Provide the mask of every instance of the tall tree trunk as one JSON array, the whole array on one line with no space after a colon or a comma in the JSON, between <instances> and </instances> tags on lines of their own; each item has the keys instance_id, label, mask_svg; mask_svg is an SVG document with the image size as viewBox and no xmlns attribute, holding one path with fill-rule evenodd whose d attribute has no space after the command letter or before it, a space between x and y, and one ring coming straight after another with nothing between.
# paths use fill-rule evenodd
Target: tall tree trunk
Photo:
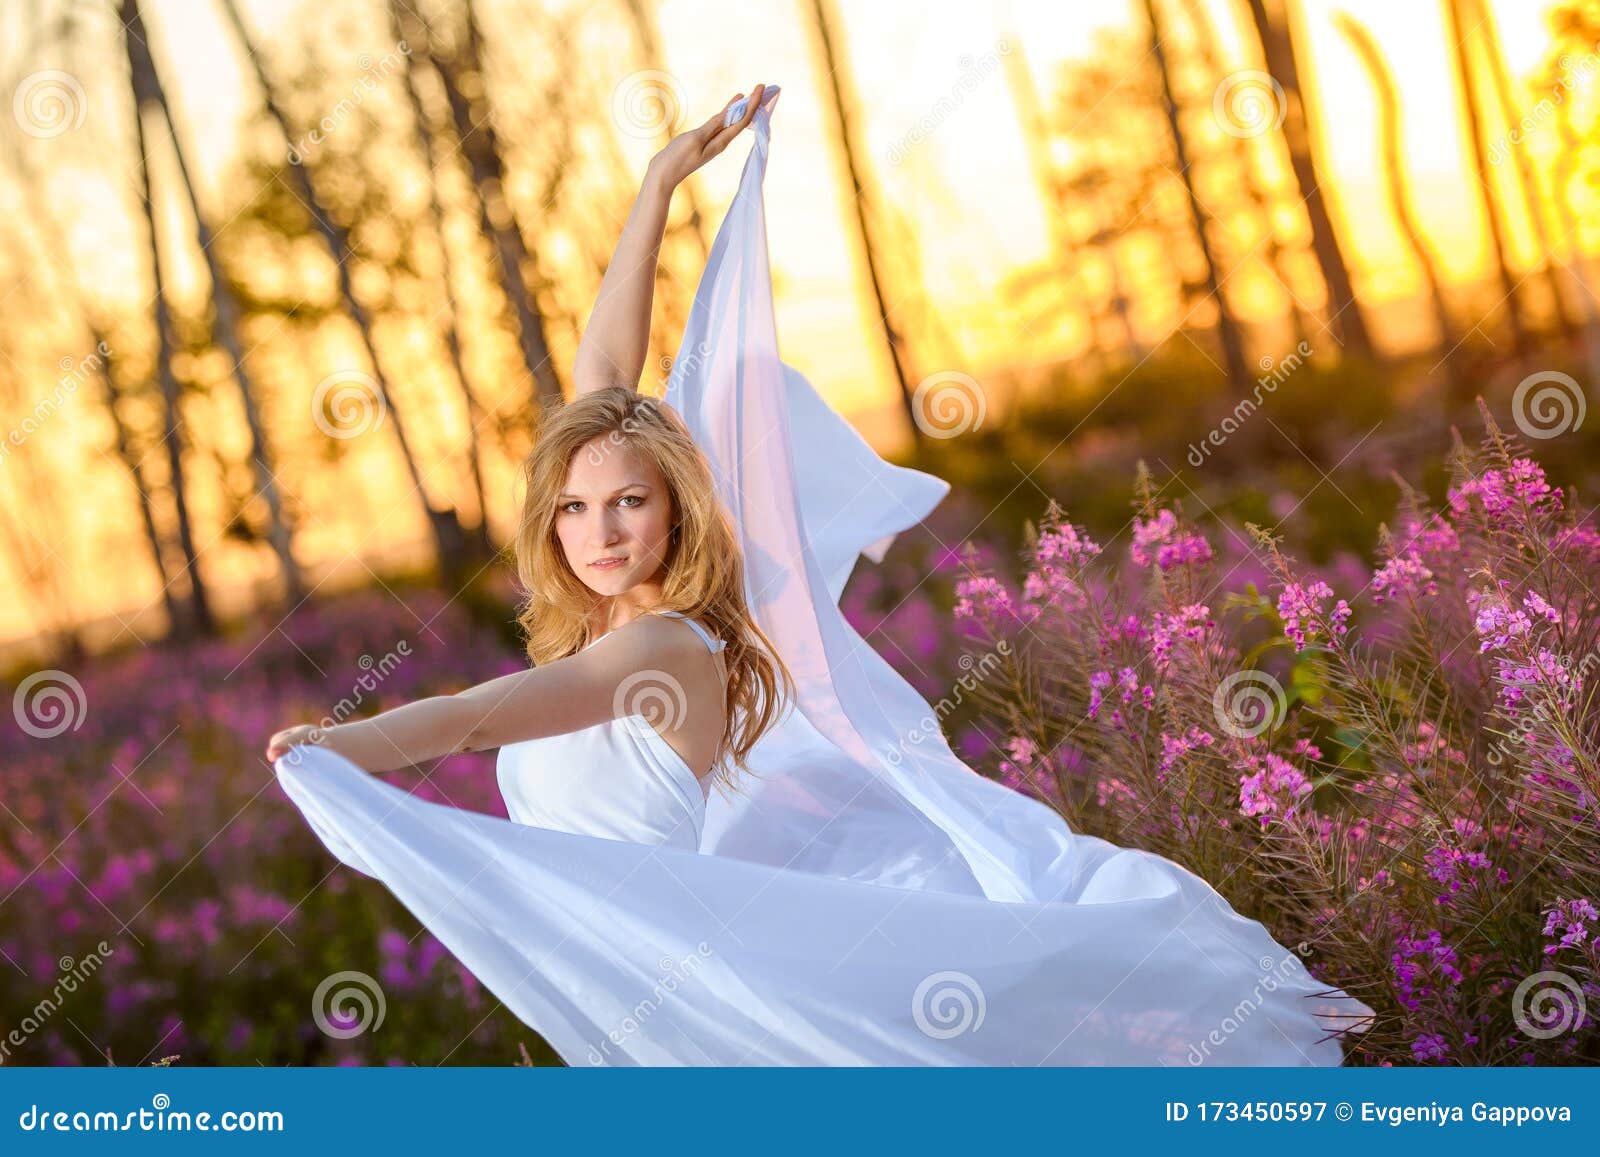
<instances>
[{"instance_id":1,"label":"tall tree trunk","mask_svg":"<svg viewBox=\"0 0 1600 1157\"><path fill-rule=\"evenodd\" d=\"M1528 214L1531 227L1541 255L1542 272L1551 298L1554 317L1569 342L1577 336L1577 325L1565 300L1545 214L1545 205L1528 155L1520 137L1508 140L1508 147ZM1482 46L1503 118L1507 126L1515 126L1521 117L1513 94L1507 65L1491 6L1480 0L1469 0L1468 16L1474 23L1474 33Z\"/></svg>"},{"instance_id":2,"label":"tall tree trunk","mask_svg":"<svg viewBox=\"0 0 1600 1157\"><path fill-rule=\"evenodd\" d=\"M184 443L179 386L172 364L175 342L160 257L159 237L151 183L149 145L144 126L144 112L159 113L158 82L137 0L122 0L120 17L134 96L134 114L141 208L147 224L153 291L153 314L157 337L157 373L164 413L163 443L166 452L177 531L189 591L187 620L179 632L213 635L217 629L199 562L188 505L182 460Z\"/></svg>"},{"instance_id":3,"label":"tall tree trunk","mask_svg":"<svg viewBox=\"0 0 1600 1157\"><path fill-rule=\"evenodd\" d=\"M441 569L447 577L459 575L465 566L461 554L464 541L459 523L452 509L436 507L429 497L427 486L407 435L403 416L390 391L377 349L371 317L354 293L351 270L354 254L347 231L334 220L314 188L305 165L290 164L287 173L333 258L341 296L359 331L374 374L374 382L395 435L403 463L426 516L429 531L433 537ZM278 126L285 142L291 145L298 138L238 11L237 0L220 0L222 8L261 89L266 110Z\"/></svg>"},{"instance_id":4,"label":"tall tree trunk","mask_svg":"<svg viewBox=\"0 0 1600 1157\"><path fill-rule=\"evenodd\" d=\"M837 23L825 0L810 0L809 7L824 74L827 82L837 144L845 165L861 249L897 386L914 441L921 442L926 438L913 403L913 389L904 340L892 321L863 178L863 169L854 138L850 103L844 91L841 70L846 67L836 30Z\"/></svg>"},{"instance_id":5,"label":"tall tree trunk","mask_svg":"<svg viewBox=\"0 0 1600 1157\"><path fill-rule=\"evenodd\" d=\"M428 48L446 91L459 147L470 169L481 229L494 245L503 291L513 313L522 356L534 383L534 404L547 411L561 406L564 395L549 349L545 320L523 271L537 272L506 194L501 149L491 115L476 9L470 0L465 5L465 26L451 55L443 56Z\"/></svg>"},{"instance_id":6,"label":"tall tree trunk","mask_svg":"<svg viewBox=\"0 0 1600 1157\"><path fill-rule=\"evenodd\" d=\"M1463 391L1471 388L1461 373L1458 352L1460 339L1448 308L1438 262L1420 226L1407 183L1398 90L1389 67L1369 30L1344 12L1335 15L1335 24L1352 46L1367 71L1378 99L1383 168L1388 202L1398 228L1423 273L1434 312L1438 334L1439 361L1445 365L1455 402L1470 401L1470 395L1463 399Z\"/></svg>"},{"instance_id":7,"label":"tall tree trunk","mask_svg":"<svg viewBox=\"0 0 1600 1157\"><path fill-rule=\"evenodd\" d=\"M69 248L54 216L42 202L40 178L23 150L17 147L9 134L0 134L0 147L4 147L6 162L17 172L29 220L33 228L37 258L45 266L55 268L71 311L84 319L96 357L89 369L112 425L114 451L133 483L144 540L159 586L170 633L180 632L185 614L174 593L172 577L154 514L151 486L145 472L141 455L135 450L133 433L119 411L119 393L115 380L114 364L117 355L106 330L100 325L68 259Z\"/></svg>"},{"instance_id":8,"label":"tall tree trunk","mask_svg":"<svg viewBox=\"0 0 1600 1157\"><path fill-rule=\"evenodd\" d=\"M466 408L469 466L480 520L475 530L476 548L487 555L493 552L479 431L488 419L471 386L463 361L459 333L460 310L454 291L451 259L445 228L445 214L438 195L438 174L445 161L421 95L415 51L404 54L404 83L428 177L428 213L438 244L446 321L443 330L448 356ZM397 42L421 46L426 44L427 28L408 0L391 0L389 7L391 34Z\"/></svg>"},{"instance_id":9,"label":"tall tree trunk","mask_svg":"<svg viewBox=\"0 0 1600 1157\"><path fill-rule=\"evenodd\" d=\"M1222 291L1218 263L1209 233L1210 215L1198 197L1194 182L1188 145L1173 84L1171 67L1163 41L1161 18L1153 0L1143 0L1149 28L1151 50L1161 82L1164 108L1175 156L1176 165L1187 195L1194 229L1204 260L1205 270L1204 284L1207 295L1214 303L1218 317L1217 330L1228 378L1239 388L1249 386L1252 376L1246 364L1242 334Z\"/></svg>"},{"instance_id":10,"label":"tall tree trunk","mask_svg":"<svg viewBox=\"0 0 1600 1157\"><path fill-rule=\"evenodd\" d=\"M215 244L216 237L206 218L183 149L166 91L152 62L150 96L167 125L173 154L195 225L197 245L210 277L215 315L214 338L223 347L232 365L251 439L251 460L256 486L267 507L267 537L282 574L286 605L292 609L304 600L306 589L303 574L294 556L292 540L259 403L258 392L247 365L245 349L239 333L239 309ZM132 0L135 21L139 19L136 0ZM141 21L140 36L145 36Z\"/></svg>"},{"instance_id":11,"label":"tall tree trunk","mask_svg":"<svg viewBox=\"0 0 1600 1157\"><path fill-rule=\"evenodd\" d=\"M1308 342L1315 319L1308 319L1307 312L1292 287L1292 275L1289 265L1290 252L1279 236L1273 199L1262 187L1257 162L1257 150L1251 138L1225 133L1221 146L1230 153L1239 175L1239 190L1260 220L1269 267L1284 292L1286 308L1296 345ZM1224 76L1223 56L1214 25L1200 0L1182 0L1185 17L1194 37L1196 52L1206 76L1213 79Z\"/></svg>"},{"instance_id":12,"label":"tall tree trunk","mask_svg":"<svg viewBox=\"0 0 1600 1157\"><path fill-rule=\"evenodd\" d=\"M1487 223L1496 270L1512 334L1514 352L1519 356L1528 354L1530 346L1523 305L1518 283L1509 266L1503 208L1495 192L1484 136L1483 125L1467 42L1470 35L1459 0L1443 0L1446 32L1458 86L1462 95L1463 120L1471 143L1476 180Z\"/></svg>"},{"instance_id":13,"label":"tall tree trunk","mask_svg":"<svg viewBox=\"0 0 1600 1157\"><path fill-rule=\"evenodd\" d=\"M1276 13L1269 10L1267 0L1248 0L1252 21L1268 72L1283 87L1285 102L1283 133L1294 177L1308 217L1314 251L1328 294L1328 327L1348 355L1370 362L1376 361L1376 352L1332 222L1312 151L1313 108L1301 77L1289 0L1284 0Z\"/></svg>"}]
</instances>

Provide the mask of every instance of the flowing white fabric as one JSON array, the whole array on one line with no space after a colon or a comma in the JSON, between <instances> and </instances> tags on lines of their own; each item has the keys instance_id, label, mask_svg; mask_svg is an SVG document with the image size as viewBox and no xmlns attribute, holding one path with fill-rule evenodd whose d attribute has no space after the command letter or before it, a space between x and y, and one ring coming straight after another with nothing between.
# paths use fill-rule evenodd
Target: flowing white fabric
<instances>
[{"instance_id":1,"label":"flowing white fabric","mask_svg":"<svg viewBox=\"0 0 1600 1157\"><path fill-rule=\"evenodd\" d=\"M877 561L896 534L919 522L949 490L942 480L883 462L778 354L761 188L770 147L772 102L757 110L752 150L699 287L667 395L706 454L745 551L749 607L797 679L798 706L756 746L744 795L703 800L697 849L650 832L682 833L688 793L656 792L668 814L638 815L601 833L557 793L511 813L540 827L421 801L320 748L298 748L275 765L282 785L323 841L344 862L383 881L489 989L572 1064L1339 1064L1338 1031L1366 1027L1370 1008L1317 982L1259 923L1242 917L1206 882L1167 859L1071 832L1056 812L973 772L950 751L930 706L848 625L836 601L860 554ZM607 728L608 737L633 734L637 745L609 742L597 791L661 781L665 741ZM516 746L518 762L599 759L561 736Z\"/></svg>"}]
</instances>

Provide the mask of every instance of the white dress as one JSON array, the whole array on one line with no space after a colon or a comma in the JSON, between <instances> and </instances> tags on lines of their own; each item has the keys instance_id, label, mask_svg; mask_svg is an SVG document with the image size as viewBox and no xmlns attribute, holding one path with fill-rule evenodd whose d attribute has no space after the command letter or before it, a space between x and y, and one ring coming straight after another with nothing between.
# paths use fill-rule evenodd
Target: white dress
<instances>
[{"instance_id":1,"label":"white dress","mask_svg":"<svg viewBox=\"0 0 1600 1157\"><path fill-rule=\"evenodd\" d=\"M1296 954L1232 909L1211 885L1170 860L1071 831L1056 811L973 771L949 749L932 708L843 618L836 600L861 555L878 562L895 535L922 520L949 490L942 480L883 462L778 354L761 188L771 141L771 105L761 107L739 191L714 244L666 395L707 457L744 552L747 603L797 681L798 703L754 748L741 794L703 793L692 772L641 715L502 749L497 773L510 820L421 800L322 748L301 746L275 763L282 786L329 849L347 865L379 879L506 1005L573 1065L1334 1065L1343 1059L1339 1033L1369 1027L1371 1008L1310 976Z\"/></svg>"},{"instance_id":2,"label":"white dress","mask_svg":"<svg viewBox=\"0 0 1600 1157\"><path fill-rule=\"evenodd\" d=\"M499 750L496 777L510 818L519 824L697 851L703 833L707 791L681 756L641 713L554 736L509 744ZM714 653L726 646L699 623L670 610L656 613L682 618Z\"/></svg>"}]
</instances>

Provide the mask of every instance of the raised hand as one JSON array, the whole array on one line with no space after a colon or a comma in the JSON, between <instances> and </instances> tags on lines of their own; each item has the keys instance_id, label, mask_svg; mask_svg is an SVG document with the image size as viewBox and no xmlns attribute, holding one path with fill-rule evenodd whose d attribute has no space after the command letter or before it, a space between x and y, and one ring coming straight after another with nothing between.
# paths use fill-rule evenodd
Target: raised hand
<instances>
[{"instance_id":1,"label":"raised hand","mask_svg":"<svg viewBox=\"0 0 1600 1157\"><path fill-rule=\"evenodd\" d=\"M752 122L767 88L764 83L757 85L752 93L743 117L731 125L723 126L727 111L743 94L731 98L719 111L698 127L674 137L652 159L651 166L673 188L697 169L722 152L732 140Z\"/></svg>"}]
</instances>

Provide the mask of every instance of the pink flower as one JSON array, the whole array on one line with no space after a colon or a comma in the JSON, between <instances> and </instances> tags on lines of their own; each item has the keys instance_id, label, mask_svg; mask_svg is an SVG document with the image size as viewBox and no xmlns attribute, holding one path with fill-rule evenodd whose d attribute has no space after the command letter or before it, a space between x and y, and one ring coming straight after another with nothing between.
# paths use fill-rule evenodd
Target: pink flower
<instances>
[{"instance_id":1,"label":"pink flower","mask_svg":"<svg viewBox=\"0 0 1600 1157\"><path fill-rule=\"evenodd\" d=\"M1161 773L1169 772L1184 755L1199 747L1211 747L1216 740L1212 734L1196 726L1191 726L1185 733L1175 738L1165 733L1160 734L1162 752L1159 765Z\"/></svg>"},{"instance_id":2,"label":"pink flower","mask_svg":"<svg viewBox=\"0 0 1600 1157\"><path fill-rule=\"evenodd\" d=\"M1562 949L1580 946L1590 936L1589 921L1600 920L1600 912L1589 899L1581 898L1559 901L1547 911L1543 934L1548 937L1560 934L1559 941L1546 945L1543 950L1545 955L1553 955Z\"/></svg>"},{"instance_id":3,"label":"pink flower","mask_svg":"<svg viewBox=\"0 0 1600 1157\"><path fill-rule=\"evenodd\" d=\"M1172 510L1161 510L1153 519L1135 519L1130 556L1137 565L1147 567L1154 564L1164 571L1187 563L1203 564L1211 560L1212 552L1208 541L1202 536L1194 533L1180 534L1177 519Z\"/></svg>"},{"instance_id":4,"label":"pink flower","mask_svg":"<svg viewBox=\"0 0 1600 1157\"><path fill-rule=\"evenodd\" d=\"M990 615L1005 615L1015 617L1017 613L1016 605L1009 591L993 576L976 576L960 580L956 585L955 591L957 599L953 612L957 619Z\"/></svg>"},{"instance_id":5,"label":"pink flower","mask_svg":"<svg viewBox=\"0 0 1600 1157\"><path fill-rule=\"evenodd\" d=\"M1168 668L1173 644L1179 637L1196 643L1215 627L1207 606L1202 604L1191 604L1174 613L1157 612L1154 616L1151 631L1152 645L1151 649L1153 664L1158 671L1164 671Z\"/></svg>"},{"instance_id":6,"label":"pink flower","mask_svg":"<svg viewBox=\"0 0 1600 1157\"><path fill-rule=\"evenodd\" d=\"M1287 583L1276 606L1283 623L1285 636L1294 642L1296 651L1305 650L1311 639L1319 635L1326 638L1346 633L1351 610L1347 600L1339 599L1331 611L1324 610L1324 602L1333 597L1333 592L1327 583L1320 580L1311 584Z\"/></svg>"},{"instance_id":7,"label":"pink flower","mask_svg":"<svg viewBox=\"0 0 1600 1157\"><path fill-rule=\"evenodd\" d=\"M1381 603L1403 592L1430 596L1436 593L1437 588L1432 571L1424 565L1417 553L1408 553L1391 559L1374 573L1371 583L1375 603Z\"/></svg>"},{"instance_id":8,"label":"pink flower","mask_svg":"<svg viewBox=\"0 0 1600 1157\"><path fill-rule=\"evenodd\" d=\"M1270 753L1260 757L1251 757L1249 763L1255 770L1240 777L1240 810L1244 815L1258 817L1263 828L1267 827L1275 816L1284 820L1293 814L1301 798L1311 792L1313 786L1302 772L1280 756Z\"/></svg>"}]
</instances>

